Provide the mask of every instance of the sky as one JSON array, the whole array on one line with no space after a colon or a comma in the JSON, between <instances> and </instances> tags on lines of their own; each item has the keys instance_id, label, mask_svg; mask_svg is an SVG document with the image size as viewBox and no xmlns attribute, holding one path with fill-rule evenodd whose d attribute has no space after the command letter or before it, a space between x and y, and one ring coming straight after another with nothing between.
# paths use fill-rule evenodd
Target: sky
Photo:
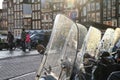
<instances>
[{"instance_id":1,"label":"sky","mask_svg":"<svg viewBox=\"0 0 120 80\"><path fill-rule=\"evenodd\" d=\"M0 9L2 9L2 4L3 0L0 0Z\"/></svg>"}]
</instances>

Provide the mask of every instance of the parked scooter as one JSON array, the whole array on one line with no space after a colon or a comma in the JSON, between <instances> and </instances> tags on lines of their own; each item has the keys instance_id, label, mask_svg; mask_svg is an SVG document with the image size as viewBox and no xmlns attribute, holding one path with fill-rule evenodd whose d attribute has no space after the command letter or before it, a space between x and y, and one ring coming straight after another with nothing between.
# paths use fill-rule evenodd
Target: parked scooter
<instances>
[{"instance_id":1,"label":"parked scooter","mask_svg":"<svg viewBox=\"0 0 120 80\"><path fill-rule=\"evenodd\" d=\"M77 56L78 51L81 49L83 41L87 32L87 29L82 25L74 23L73 21L63 15L58 14L56 18L54 24L53 30L48 44L45 51L43 59L36 77L36 80L65 80L70 80L79 79L79 77L84 79L84 76L82 72L80 73L79 63L76 62Z\"/></svg>"},{"instance_id":2,"label":"parked scooter","mask_svg":"<svg viewBox=\"0 0 120 80\"><path fill-rule=\"evenodd\" d=\"M91 26L87 33L87 29L83 25L75 23L64 15L58 14L60 15L57 15L55 20L54 25L50 39L48 44L46 48L44 50L43 48L39 50L38 51L38 52L45 51L43 54L43 58L39 69L35 78L35 80L97 80L99 79L95 77L98 76L94 73L97 72L98 72L99 76L101 76L101 74L99 74L99 70L103 69L104 71L104 68L101 68L101 65L106 67L108 65L100 62L102 61L100 60L105 59L107 64L107 62L108 60L108 63L113 64L112 62L112 58L109 58L110 55L106 54L101 56L102 55L98 53L99 51L98 45L99 45L101 38L101 31ZM98 69L97 69L99 66L100 68ZM100 80L104 80L103 78ZM41 45L40 47L42 47ZM108 57L105 57L106 56Z\"/></svg>"}]
</instances>

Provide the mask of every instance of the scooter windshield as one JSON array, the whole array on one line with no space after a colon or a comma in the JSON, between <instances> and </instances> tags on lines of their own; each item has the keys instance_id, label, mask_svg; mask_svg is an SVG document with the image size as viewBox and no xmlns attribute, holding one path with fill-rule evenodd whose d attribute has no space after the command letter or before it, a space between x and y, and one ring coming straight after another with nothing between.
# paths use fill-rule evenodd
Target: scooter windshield
<instances>
[{"instance_id":1,"label":"scooter windshield","mask_svg":"<svg viewBox=\"0 0 120 80\"><path fill-rule=\"evenodd\" d=\"M101 42L100 40L99 51L109 51L110 53L110 48L112 44L114 37L114 29L110 28L108 28L105 32L103 36ZM111 37L112 37L112 38L111 39Z\"/></svg>"},{"instance_id":2,"label":"scooter windshield","mask_svg":"<svg viewBox=\"0 0 120 80\"><path fill-rule=\"evenodd\" d=\"M82 59L85 53L86 53L93 57L95 57L97 54L97 48L101 39L101 31L96 28L91 26L89 29L87 34L82 45L82 47L80 53L79 52L78 57L81 56L82 56Z\"/></svg>"},{"instance_id":3,"label":"scooter windshield","mask_svg":"<svg viewBox=\"0 0 120 80\"><path fill-rule=\"evenodd\" d=\"M80 51L81 52L78 52L76 63L78 64L80 70L79 71L79 77L80 79L78 80L90 80L87 78L93 76L90 74L92 74L90 70L91 70L92 64L92 62L90 60L94 61L92 60L96 57L97 53L97 48L99 43L101 39L101 31L96 28L91 26L88 31L85 37L84 42L83 41L82 47ZM88 76L83 76L83 74L89 74L89 76L87 75Z\"/></svg>"},{"instance_id":4,"label":"scooter windshield","mask_svg":"<svg viewBox=\"0 0 120 80\"><path fill-rule=\"evenodd\" d=\"M116 51L115 47L117 46L117 42L119 42L120 36L120 28L116 28L114 31L114 34L112 33L110 33L114 35L111 36L113 36L112 41L110 37L111 43L110 42L109 52L111 53Z\"/></svg>"},{"instance_id":5,"label":"scooter windshield","mask_svg":"<svg viewBox=\"0 0 120 80\"><path fill-rule=\"evenodd\" d=\"M60 15L57 15L55 20L53 29L48 45L40 67L38 73L38 74L40 77L45 74L49 74L53 73L57 80L58 79L62 80L60 79L64 77L61 77L61 74L63 69L61 69L62 65L63 62L64 64L64 61L68 61L69 64L70 62L70 67L72 72L72 68L74 61L77 50L77 42L78 44L77 37L78 36L77 33L78 31L77 26L73 21L68 18L64 16L59 14ZM70 72L69 74L71 74Z\"/></svg>"}]
</instances>

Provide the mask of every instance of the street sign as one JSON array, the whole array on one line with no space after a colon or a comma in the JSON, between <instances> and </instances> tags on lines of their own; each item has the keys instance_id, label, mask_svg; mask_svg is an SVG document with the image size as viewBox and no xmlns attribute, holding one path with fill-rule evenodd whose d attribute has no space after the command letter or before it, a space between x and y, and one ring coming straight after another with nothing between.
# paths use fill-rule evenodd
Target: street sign
<instances>
[{"instance_id":1,"label":"street sign","mask_svg":"<svg viewBox=\"0 0 120 80\"><path fill-rule=\"evenodd\" d=\"M71 12L70 13L70 17L72 20L76 20L77 15L77 11L73 11Z\"/></svg>"}]
</instances>

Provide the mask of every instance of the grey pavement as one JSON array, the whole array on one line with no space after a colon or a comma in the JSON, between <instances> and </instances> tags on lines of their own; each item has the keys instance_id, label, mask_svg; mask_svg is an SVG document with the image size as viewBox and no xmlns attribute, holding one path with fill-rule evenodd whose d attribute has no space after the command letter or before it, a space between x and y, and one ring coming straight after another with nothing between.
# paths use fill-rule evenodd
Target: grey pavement
<instances>
[{"instance_id":1,"label":"grey pavement","mask_svg":"<svg viewBox=\"0 0 120 80\"><path fill-rule=\"evenodd\" d=\"M29 55L31 55L40 54L35 50L28 51L28 50L25 52L21 51L23 50L17 49L12 51L6 50L4 50L0 51L0 59L11 57L22 56Z\"/></svg>"},{"instance_id":2,"label":"grey pavement","mask_svg":"<svg viewBox=\"0 0 120 80\"><path fill-rule=\"evenodd\" d=\"M31 72L33 73L29 73L21 76L19 76L8 80L35 80L35 78L36 72Z\"/></svg>"},{"instance_id":3,"label":"grey pavement","mask_svg":"<svg viewBox=\"0 0 120 80\"><path fill-rule=\"evenodd\" d=\"M34 80L35 78L35 76L41 62L42 56L43 55L38 54L37 55L27 56L22 56L10 58L2 59L0 61L0 80Z\"/></svg>"}]
</instances>

